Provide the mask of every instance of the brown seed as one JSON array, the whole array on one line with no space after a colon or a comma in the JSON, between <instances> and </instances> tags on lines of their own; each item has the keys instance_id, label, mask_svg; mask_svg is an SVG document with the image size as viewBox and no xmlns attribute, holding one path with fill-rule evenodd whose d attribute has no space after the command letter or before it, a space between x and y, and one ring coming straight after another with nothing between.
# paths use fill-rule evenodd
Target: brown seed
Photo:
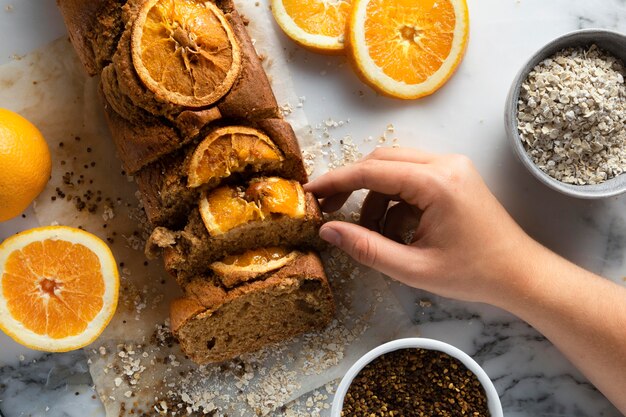
<instances>
[{"instance_id":1,"label":"brown seed","mask_svg":"<svg viewBox=\"0 0 626 417\"><path fill-rule=\"evenodd\" d=\"M458 416L462 415L489 416L485 394L476 376L456 359L442 352L419 349L403 349L386 354L378 358L365 367L355 378L346 395L341 416L401 416L405 417L422 416Z\"/></svg>"}]
</instances>

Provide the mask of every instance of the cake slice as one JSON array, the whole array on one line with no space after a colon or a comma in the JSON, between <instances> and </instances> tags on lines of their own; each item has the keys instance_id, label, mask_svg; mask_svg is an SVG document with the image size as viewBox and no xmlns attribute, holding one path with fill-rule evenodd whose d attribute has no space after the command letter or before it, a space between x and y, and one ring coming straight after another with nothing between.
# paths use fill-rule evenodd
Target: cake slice
<instances>
[{"instance_id":1,"label":"cake slice","mask_svg":"<svg viewBox=\"0 0 626 417\"><path fill-rule=\"evenodd\" d=\"M271 343L282 341L299 334L322 329L331 321L334 315L334 300L321 261L314 253L292 252L283 256L290 256L289 261L272 270L262 269L243 281L235 280L235 286L226 286L223 280L229 276L227 272L221 277L214 274L196 277L185 286L185 297L171 302L170 311L172 331L179 341L182 350L195 362L202 364L224 361L245 353L254 351Z\"/></svg>"},{"instance_id":2,"label":"cake slice","mask_svg":"<svg viewBox=\"0 0 626 417\"><path fill-rule=\"evenodd\" d=\"M246 186L224 186L212 191L202 198L199 207L191 212L187 225L182 231L174 231L161 227L155 228L146 246L147 256L155 257L162 249L166 270L176 276L181 274L192 275L202 274L208 270L212 262L231 254L238 254L253 248L277 246L320 248L322 244L317 232L323 221L317 200L312 194L303 192L300 183L275 177L254 179Z\"/></svg>"},{"instance_id":3,"label":"cake slice","mask_svg":"<svg viewBox=\"0 0 626 417\"><path fill-rule=\"evenodd\" d=\"M199 143L194 143L147 166L134 176L142 195L143 204L148 218L153 225L171 228L183 227L189 212L196 206L202 192L211 190L224 183L245 180L260 173L271 176L277 176L305 183L307 179L296 137L290 125L282 119L269 119L256 122L232 121L224 125L220 122L215 123L213 127Z\"/></svg>"}]
</instances>

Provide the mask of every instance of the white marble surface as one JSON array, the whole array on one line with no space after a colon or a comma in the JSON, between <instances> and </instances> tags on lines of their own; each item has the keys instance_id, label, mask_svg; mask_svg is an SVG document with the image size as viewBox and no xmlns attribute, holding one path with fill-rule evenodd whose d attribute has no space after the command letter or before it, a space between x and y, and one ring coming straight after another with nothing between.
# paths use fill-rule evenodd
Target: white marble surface
<instances>
[{"instance_id":1,"label":"white marble surface","mask_svg":"<svg viewBox=\"0 0 626 417\"><path fill-rule=\"evenodd\" d=\"M527 57L552 38L577 28L600 27L626 32L626 0L469 0L471 19L471 37L467 55L457 74L443 89L430 98L409 103L378 97L356 79L342 58L318 56L296 48L285 39L285 47L293 51L292 67L297 95L306 97L305 110L313 126L329 119L351 121L343 127L331 130L334 137L350 135L365 154L377 141L365 141L370 136L377 138L392 123L400 145L419 147L433 151L463 153L471 157L491 188L521 225L541 242L566 257L623 285L626 278L626 196L596 202L580 201L564 197L544 187L531 177L515 159L507 143L503 126L503 107L509 84ZM528 326L512 316L488 306L457 302L393 286L406 309L418 325L422 335L446 341L459 347L483 364L500 394L506 416L616 416L621 415L572 366L550 343ZM84 360L80 354L46 355L25 351L0 333L0 409L6 417L27 416L100 416L101 412L85 374ZM24 54L64 34L65 30L53 0L0 0L0 64L8 62L14 54ZM34 224L33 215L0 225L0 239Z\"/></svg>"}]
</instances>

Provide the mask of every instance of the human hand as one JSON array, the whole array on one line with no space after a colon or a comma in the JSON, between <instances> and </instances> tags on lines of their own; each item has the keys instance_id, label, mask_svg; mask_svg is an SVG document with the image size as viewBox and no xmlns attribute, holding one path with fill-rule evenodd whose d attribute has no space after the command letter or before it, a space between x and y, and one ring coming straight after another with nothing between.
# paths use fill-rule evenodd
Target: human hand
<instances>
[{"instance_id":1,"label":"human hand","mask_svg":"<svg viewBox=\"0 0 626 417\"><path fill-rule=\"evenodd\" d=\"M360 162L333 171L307 184L304 188L321 199L322 209L326 212L337 211L354 190L370 189L362 207L360 225L334 221L322 225L320 237L343 250L362 264L374 268L403 283L441 295L469 301L479 301L499 305L497 301L505 295L517 296L516 280L523 276L514 273L516 269L521 268L539 247L513 220L488 189L468 158L457 155L447 156L431 154L411 149L379 148ZM409 244L401 243L402 227L422 214L412 240ZM401 201L390 208L390 201Z\"/></svg>"}]
</instances>

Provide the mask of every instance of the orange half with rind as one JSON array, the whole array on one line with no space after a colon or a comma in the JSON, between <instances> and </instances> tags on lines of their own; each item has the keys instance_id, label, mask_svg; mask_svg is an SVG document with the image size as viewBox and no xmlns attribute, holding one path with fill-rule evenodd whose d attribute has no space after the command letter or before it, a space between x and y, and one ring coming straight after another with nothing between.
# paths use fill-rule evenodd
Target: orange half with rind
<instances>
[{"instance_id":1,"label":"orange half with rind","mask_svg":"<svg viewBox=\"0 0 626 417\"><path fill-rule=\"evenodd\" d=\"M8 238L0 246L0 328L17 342L33 349L54 352L74 350L90 344L99 336L111 319L116 309L119 289L119 278L115 260L108 246L96 236L79 229L61 226L52 226L33 229Z\"/></svg>"}]
</instances>

